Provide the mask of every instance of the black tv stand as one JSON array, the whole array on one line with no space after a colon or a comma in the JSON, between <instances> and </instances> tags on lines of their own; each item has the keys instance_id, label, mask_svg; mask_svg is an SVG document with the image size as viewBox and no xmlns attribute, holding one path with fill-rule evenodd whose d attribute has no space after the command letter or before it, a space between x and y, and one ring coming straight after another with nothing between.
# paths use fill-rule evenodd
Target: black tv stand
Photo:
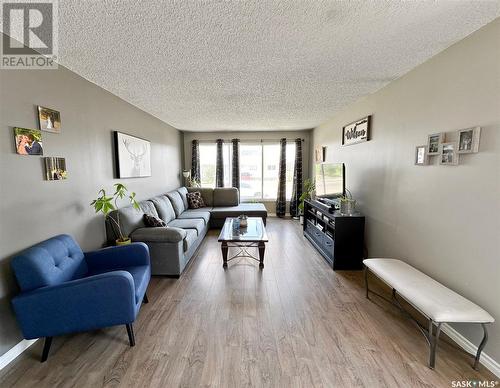
<instances>
[{"instance_id":1,"label":"black tv stand","mask_svg":"<svg viewBox=\"0 0 500 388\"><path fill-rule=\"evenodd\" d=\"M351 215L343 215L338 211L333 211L331 207L315 200L306 200L304 204L304 212L303 229L304 235L318 251L328 262L332 266L333 270L361 270L364 257L364 232L365 218L362 214L358 213Z\"/></svg>"}]
</instances>

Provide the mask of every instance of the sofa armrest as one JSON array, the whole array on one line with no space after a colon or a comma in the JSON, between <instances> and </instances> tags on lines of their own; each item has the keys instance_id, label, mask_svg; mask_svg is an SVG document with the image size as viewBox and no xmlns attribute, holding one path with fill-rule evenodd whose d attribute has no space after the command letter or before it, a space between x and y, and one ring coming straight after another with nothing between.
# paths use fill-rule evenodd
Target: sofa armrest
<instances>
[{"instance_id":1,"label":"sofa armrest","mask_svg":"<svg viewBox=\"0 0 500 388\"><path fill-rule=\"evenodd\" d=\"M113 325L130 323L135 320L136 310L134 283L131 273L124 271L113 271L67 282L54 286L45 287L21 294L12 299L12 304L23 333L25 339L29 339L59 335L74 332L92 330Z\"/></svg>"},{"instance_id":2,"label":"sofa armrest","mask_svg":"<svg viewBox=\"0 0 500 388\"><path fill-rule=\"evenodd\" d=\"M105 270L121 269L132 266L141 266L150 265L149 249L146 244L139 242L126 245L106 248L85 253L85 259L91 272Z\"/></svg>"},{"instance_id":3,"label":"sofa armrest","mask_svg":"<svg viewBox=\"0 0 500 388\"><path fill-rule=\"evenodd\" d=\"M179 228L175 227L149 227L145 228L139 228L134 231L131 235L132 241L151 242L158 242L177 243L181 241L186 237L187 233L184 229Z\"/></svg>"}]
</instances>

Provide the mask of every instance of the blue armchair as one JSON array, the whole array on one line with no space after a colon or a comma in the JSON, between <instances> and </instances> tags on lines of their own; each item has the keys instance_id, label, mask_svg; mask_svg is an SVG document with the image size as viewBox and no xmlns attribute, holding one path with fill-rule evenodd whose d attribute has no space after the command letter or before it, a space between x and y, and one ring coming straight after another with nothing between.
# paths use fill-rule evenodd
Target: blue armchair
<instances>
[{"instance_id":1,"label":"blue armchair","mask_svg":"<svg viewBox=\"0 0 500 388\"><path fill-rule=\"evenodd\" d=\"M28 248L12 259L11 265L21 290L20 294L13 298L12 304L24 337L30 339L45 337L42 362L47 359L53 336L76 332L87 331L115 325L125 324L129 338L130 346L134 346L135 342L132 324L136 318L142 302L148 303L146 292L151 276L149 252L147 246L141 242L84 253L72 237L68 235L59 235Z\"/></svg>"}]
</instances>

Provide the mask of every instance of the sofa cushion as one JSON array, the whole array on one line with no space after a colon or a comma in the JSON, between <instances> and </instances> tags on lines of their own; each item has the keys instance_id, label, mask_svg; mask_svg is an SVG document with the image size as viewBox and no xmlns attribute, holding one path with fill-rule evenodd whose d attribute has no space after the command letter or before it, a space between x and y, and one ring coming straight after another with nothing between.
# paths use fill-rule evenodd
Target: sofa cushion
<instances>
[{"instance_id":1,"label":"sofa cushion","mask_svg":"<svg viewBox=\"0 0 500 388\"><path fill-rule=\"evenodd\" d=\"M146 228L142 227L135 230L130 236L133 242L159 242L176 243L183 240L186 235L186 231L183 229L172 227L154 227Z\"/></svg>"},{"instance_id":2,"label":"sofa cushion","mask_svg":"<svg viewBox=\"0 0 500 388\"><path fill-rule=\"evenodd\" d=\"M158 216L159 216L157 211L156 208L151 200L147 200L139 202L139 206L143 213L143 214L147 214L158 218Z\"/></svg>"},{"instance_id":3,"label":"sofa cushion","mask_svg":"<svg viewBox=\"0 0 500 388\"><path fill-rule=\"evenodd\" d=\"M242 214L249 216L267 218L267 211L263 203L242 203L237 206L223 207L214 207L211 211L211 217L216 218L237 217Z\"/></svg>"},{"instance_id":4,"label":"sofa cushion","mask_svg":"<svg viewBox=\"0 0 500 388\"><path fill-rule=\"evenodd\" d=\"M35 245L23 251L13 258L11 265L19 285L22 291L29 291L40 287L56 285L85 276L88 271L87 265L82 250L72 237L68 235L59 235Z\"/></svg>"},{"instance_id":5,"label":"sofa cushion","mask_svg":"<svg viewBox=\"0 0 500 388\"><path fill-rule=\"evenodd\" d=\"M198 238L198 234L196 230L192 229L186 229L187 234L183 241L183 248L184 252L186 252L195 244L196 244Z\"/></svg>"},{"instance_id":6,"label":"sofa cushion","mask_svg":"<svg viewBox=\"0 0 500 388\"><path fill-rule=\"evenodd\" d=\"M178 191L175 191L177 190L166 193L166 195L169 199L170 200L175 213L176 217L178 216L185 210L184 203Z\"/></svg>"},{"instance_id":7,"label":"sofa cushion","mask_svg":"<svg viewBox=\"0 0 500 388\"><path fill-rule=\"evenodd\" d=\"M214 189L210 188L189 187L188 189L187 187L188 192L196 192L196 191L200 192L204 202L207 207L212 207L213 205L213 193Z\"/></svg>"},{"instance_id":8,"label":"sofa cushion","mask_svg":"<svg viewBox=\"0 0 500 388\"><path fill-rule=\"evenodd\" d=\"M210 210L213 208L207 207L202 207L204 208L194 209L189 209L183 212L178 218L179 219L187 219L200 218L204 219L206 225L207 224L208 224L210 217Z\"/></svg>"},{"instance_id":9,"label":"sofa cushion","mask_svg":"<svg viewBox=\"0 0 500 388\"><path fill-rule=\"evenodd\" d=\"M144 214L143 216L146 227L165 227L166 225L166 223L161 219L152 215L148 214Z\"/></svg>"},{"instance_id":10,"label":"sofa cushion","mask_svg":"<svg viewBox=\"0 0 500 388\"><path fill-rule=\"evenodd\" d=\"M188 209L197 209L205 207L205 204L202 197L200 192L196 191L197 192L187 193L186 195L188 202Z\"/></svg>"},{"instance_id":11,"label":"sofa cushion","mask_svg":"<svg viewBox=\"0 0 500 388\"><path fill-rule=\"evenodd\" d=\"M130 236L133 231L138 228L145 227L143 215L147 214L158 217L158 214L155 207L151 201L148 200L139 202L140 211L136 209L132 206L128 206L114 211L109 214L116 222L117 218L117 213L119 213L119 219L121 231L124 237ZM111 229L114 233L113 239L119 238L117 229L114 222L110 221L108 223Z\"/></svg>"},{"instance_id":12,"label":"sofa cushion","mask_svg":"<svg viewBox=\"0 0 500 388\"><path fill-rule=\"evenodd\" d=\"M237 206L239 203L239 192L237 188L231 188L215 188L213 192L213 207L230 206Z\"/></svg>"},{"instance_id":13,"label":"sofa cushion","mask_svg":"<svg viewBox=\"0 0 500 388\"><path fill-rule=\"evenodd\" d=\"M155 206L159 216L166 224L176 217L172 204L168 197L164 195L160 195L151 199L151 200Z\"/></svg>"},{"instance_id":14,"label":"sofa cushion","mask_svg":"<svg viewBox=\"0 0 500 388\"><path fill-rule=\"evenodd\" d=\"M187 230L188 229L192 229L196 230L198 235L202 233L205 226L205 222L204 219L200 218L195 218L197 219L178 219L171 221L168 225L169 227L173 227L180 228Z\"/></svg>"},{"instance_id":15,"label":"sofa cushion","mask_svg":"<svg viewBox=\"0 0 500 388\"><path fill-rule=\"evenodd\" d=\"M188 202L186 194L187 196L188 191L186 187L181 187L175 190L180 194L182 200L183 200L185 210L186 209L188 209Z\"/></svg>"}]
</instances>

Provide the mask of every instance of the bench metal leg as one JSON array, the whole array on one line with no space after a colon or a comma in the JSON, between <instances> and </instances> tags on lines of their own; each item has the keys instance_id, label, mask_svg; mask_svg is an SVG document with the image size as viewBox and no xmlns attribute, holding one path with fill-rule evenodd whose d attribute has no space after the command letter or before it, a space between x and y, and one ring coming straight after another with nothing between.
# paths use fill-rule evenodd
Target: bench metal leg
<instances>
[{"instance_id":1,"label":"bench metal leg","mask_svg":"<svg viewBox=\"0 0 500 388\"><path fill-rule=\"evenodd\" d=\"M487 330L486 325L487 324L483 323L481 324L483 328L484 334L483 338L478 348L477 354L476 354L474 363L473 368L476 370L478 370L479 362L481 353L485 346L488 340L488 334Z\"/></svg>"},{"instance_id":2,"label":"bench metal leg","mask_svg":"<svg viewBox=\"0 0 500 388\"><path fill-rule=\"evenodd\" d=\"M368 267L365 266L364 273L365 288L366 292L366 298L369 299L369 295L368 278Z\"/></svg>"},{"instance_id":3,"label":"bench metal leg","mask_svg":"<svg viewBox=\"0 0 500 388\"><path fill-rule=\"evenodd\" d=\"M440 334L441 328L442 323L438 323L437 326L435 334L433 336L433 321L429 319L429 331L428 331L430 346L429 367L434 370L435 364L435 360L438 343Z\"/></svg>"}]
</instances>

